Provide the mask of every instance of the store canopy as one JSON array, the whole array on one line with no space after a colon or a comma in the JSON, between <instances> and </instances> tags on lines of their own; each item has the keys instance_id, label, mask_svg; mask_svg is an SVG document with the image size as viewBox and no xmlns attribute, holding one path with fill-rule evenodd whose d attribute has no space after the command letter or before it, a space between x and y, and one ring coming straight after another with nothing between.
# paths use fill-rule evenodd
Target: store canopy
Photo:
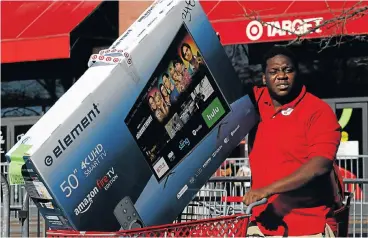
<instances>
[{"instance_id":1,"label":"store canopy","mask_svg":"<svg viewBox=\"0 0 368 238\"><path fill-rule=\"evenodd\" d=\"M70 33L101 4L102 1L86 1L1 1L1 63L8 63L69 58L71 46Z\"/></svg>"},{"instance_id":2,"label":"store canopy","mask_svg":"<svg viewBox=\"0 0 368 238\"><path fill-rule=\"evenodd\" d=\"M201 1L201 4L215 29L220 35L222 44L239 44L278 41L287 41L297 39L296 33L305 38L316 38L345 35L360 35L368 33L368 1Z\"/></svg>"}]
</instances>

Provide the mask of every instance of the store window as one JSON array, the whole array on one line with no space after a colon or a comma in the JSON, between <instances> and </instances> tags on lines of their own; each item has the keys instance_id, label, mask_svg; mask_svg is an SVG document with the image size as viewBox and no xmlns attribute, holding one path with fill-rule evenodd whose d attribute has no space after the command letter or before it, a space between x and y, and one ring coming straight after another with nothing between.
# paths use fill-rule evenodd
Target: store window
<instances>
[{"instance_id":1,"label":"store window","mask_svg":"<svg viewBox=\"0 0 368 238\"><path fill-rule=\"evenodd\" d=\"M36 116L40 116L62 96L68 88L66 88L61 80L42 80L32 80L14 81L2 82L1 96L2 102L1 113L1 117L13 117Z\"/></svg>"}]
</instances>

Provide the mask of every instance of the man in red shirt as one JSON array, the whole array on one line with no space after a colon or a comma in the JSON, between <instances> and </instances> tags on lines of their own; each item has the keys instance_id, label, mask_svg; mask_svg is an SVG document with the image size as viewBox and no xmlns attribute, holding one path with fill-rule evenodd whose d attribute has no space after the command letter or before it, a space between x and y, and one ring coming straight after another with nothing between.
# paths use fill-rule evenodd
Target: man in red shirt
<instances>
[{"instance_id":1,"label":"man in red shirt","mask_svg":"<svg viewBox=\"0 0 368 238\"><path fill-rule=\"evenodd\" d=\"M243 200L247 205L263 198L268 198L267 204L254 208L251 220L252 222L247 232L247 236L334 236L327 224L327 217L331 214L334 201L334 194L331 184L330 175L341 137L339 124L335 115L329 105L320 99L307 92L299 76L298 62L294 54L284 47L275 47L266 55L263 67L263 83L266 87L258 87L253 90L260 116L260 121L257 127L253 129L249 136L251 148L249 159L252 176L252 183L251 190L246 193Z\"/></svg>"}]
</instances>

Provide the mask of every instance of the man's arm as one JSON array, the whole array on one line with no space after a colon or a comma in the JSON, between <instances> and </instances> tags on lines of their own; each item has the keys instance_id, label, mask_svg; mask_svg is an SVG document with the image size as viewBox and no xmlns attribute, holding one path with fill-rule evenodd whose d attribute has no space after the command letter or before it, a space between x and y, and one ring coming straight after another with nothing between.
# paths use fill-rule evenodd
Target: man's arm
<instances>
[{"instance_id":1,"label":"man's arm","mask_svg":"<svg viewBox=\"0 0 368 238\"><path fill-rule=\"evenodd\" d=\"M329 159L319 156L318 156L309 160L306 164L302 165L299 169L290 175L274 183L269 186L269 191L270 195L288 192L299 188L310 182L316 178L325 174L330 173L333 167L333 161Z\"/></svg>"},{"instance_id":2,"label":"man's arm","mask_svg":"<svg viewBox=\"0 0 368 238\"><path fill-rule=\"evenodd\" d=\"M296 171L290 175L279 180L269 186L265 187L261 189L251 190L247 193L243 200L246 205L253 203L263 198L268 197L275 194L284 193L295 190L303 186L318 177L328 173L332 170L333 166L333 161L323 157L318 156L313 158L303 165Z\"/></svg>"}]
</instances>

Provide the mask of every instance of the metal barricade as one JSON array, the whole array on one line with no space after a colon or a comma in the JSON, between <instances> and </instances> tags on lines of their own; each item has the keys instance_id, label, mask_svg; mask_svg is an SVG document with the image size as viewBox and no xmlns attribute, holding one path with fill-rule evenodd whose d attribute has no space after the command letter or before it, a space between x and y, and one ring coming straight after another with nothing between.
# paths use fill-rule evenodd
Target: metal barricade
<instances>
[{"instance_id":1,"label":"metal barricade","mask_svg":"<svg viewBox=\"0 0 368 238\"><path fill-rule=\"evenodd\" d=\"M337 163L342 170L341 171L344 177L347 178L353 179L358 178L368 178L368 171L364 171L364 169L366 165L367 162L368 164L368 155L354 155L350 156L338 156L337 159Z\"/></svg>"},{"instance_id":2,"label":"metal barricade","mask_svg":"<svg viewBox=\"0 0 368 238\"><path fill-rule=\"evenodd\" d=\"M0 174L1 175L0 179L1 185L1 197L2 201L1 218L0 229L1 227L1 237L9 237L10 235L10 200L9 198L10 190L8 182L6 178L3 174Z\"/></svg>"},{"instance_id":3,"label":"metal barricade","mask_svg":"<svg viewBox=\"0 0 368 238\"><path fill-rule=\"evenodd\" d=\"M234 201L233 197L242 197L250 187L251 172L248 163L248 158L228 158L210 180L208 181L184 210L178 218L176 222L209 218L240 213L244 210L244 204L240 201ZM368 188L368 171L363 171L364 165L368 160L368 156L339 156L337 161L342 173L347 191L352 192L354 196L351 202L349 232L352 237L368 237L368 201L367 196ZM36 207L31 200L29 202L29 224L28 231L23 230L27 227L19 225L19 210L27 210L27 200L22 201L26 195L25 186L15 185L9 185L9 200L11 213L10 228L11 235L18 234L29 234L32 236L41 236L41 230L44 230L44 223ZM0 163L1 170L7 178L8 172L8 163ZM6 202L2 197L1 205L2 209L6 206ZM1 221L5 220L6 216L2 213ZM28 224L27 222L22 224Z\"/></svg>"},{"instance_id":4,"label":"metal barricade","mask_svg":"<svg viewBox=\"0 0 368 238\"><path fill-rule=\"evenodd\" d=\"M349 233L354 237L368 237L368 206L367 191L361 190L355 190L351 191L354 195L351 202L350 212L349 225ZM345 189L352 188L363 188L364 186L368 187L368 179L354 178L356 179L344 179Z\"/></svg>"},{"instance_id":5,"label":"metal barricade","mask_svg":"<svg viewBox=\"0 0 368 238\"><path fill-rule=\"evenodd\" d=\"M9 231L11 236L18 236L26 237L30 236L35 237L35 236L40 237L45 229L44 225L44 221L35 205L32 200L30 200L25 189L24 185L9 185L8 183L8 175L9 167L8 163L0 163L1 175L2 173L1 199L0 210L5 211L8 203L9 205ZM7 218L6 214L2 212L0 221L1 220L3 224ZM7 190L3 181L5 181L8 185L8 189ZM6 228L2 227L2 231Z\"/></svg>"},{"instance_id":6,"label":"metal barricade","mask_svg":"<svg viewBox=\"0 0 368 238\"><path fill-rule=\"evenodd\" d=\"M12 212L16 210L18 210L22 208L23 203L23 199L26 193L25 187L22 185L10 185L10 204ZM1 172L2 172L7 179L8 179L9 163L0 163ZM31 207L36 208L35 204L31 201L30 206ZM14 216L17 216L17 213L14 213Z\"/></svg>"},{"instance_id":7,"label":"metal barricade","mask_svg":"<svg viewBox=\"0 0 368 238\"><path fill-rule=\"evenodd\" d=\"M339 165L341 174L344 179L345 186L345 190L354 194L351 202L350 215L349 230L353 235L355 237L368 237L368 171L364 171L364 168L366 168L366 163L368 163L368 155L360 155L358 156L339 156L337 159L337 164Z\"/></svg>"}]
</instances>

